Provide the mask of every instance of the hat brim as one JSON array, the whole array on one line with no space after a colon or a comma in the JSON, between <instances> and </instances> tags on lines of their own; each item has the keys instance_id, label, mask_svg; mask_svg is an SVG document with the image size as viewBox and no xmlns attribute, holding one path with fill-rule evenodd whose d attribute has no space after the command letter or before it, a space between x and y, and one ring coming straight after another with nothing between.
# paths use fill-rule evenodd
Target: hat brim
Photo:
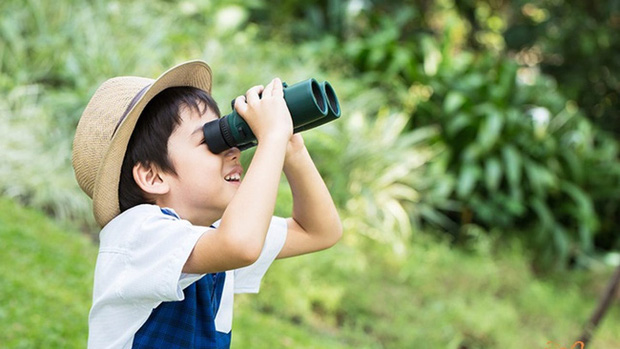
<instances>
[{"instance_id":1,"label":"hat brim","mask_svg":"<svg viewBox=\"0 0 620 349\"><path fill-rule=\"evenodd\" d=\"M211 94L212 76L210 67L204 61L190 61L178 65L165 72L160 76L146 89L118 127L111 141L102 163L97 172L93 195L93 210L96 222L102 227L120 213L120 208L118 194L121 169L128 143L141 113L152 98L165 89L172 87L196 87Z\"/></svg>"}]
</instances>

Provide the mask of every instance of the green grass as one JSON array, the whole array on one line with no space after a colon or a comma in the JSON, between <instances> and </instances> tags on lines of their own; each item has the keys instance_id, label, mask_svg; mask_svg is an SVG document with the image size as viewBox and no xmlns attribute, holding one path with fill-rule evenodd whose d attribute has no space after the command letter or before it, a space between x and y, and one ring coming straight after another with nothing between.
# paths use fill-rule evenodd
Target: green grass
<instances>
[{"instance_id":1,"label":"green grass","mask_svg":"<svg viewBox=\"0 0 620 349\"><path fill-rule=\"evenodd\" d=\"M97 250L90 240L78 233L56 224L41 213L23 208L6 199L0 199L0 301L0 347L9 348L81 348L86 346L88 313L91 300L92 278Z\"/></svg>"},{"instance_id":2,"label":"green grass","mask_svg":"<svg viewBox=\"0 0 620 349\"><path fill-rule=\"evenodd\" d=\"M569 349L595 305L611 273L610 268L568 272L542 277L533 275L523 250L508 242L484 238L472 243L469 249L454 249L447 243L419 236L413 246L400 255L351 231L347 231L344 240L332 249L315 254L276 262L264 280L260 294L237 296L232 348L460 348L546 348L549 340ZM55 222L39 212L19 206L6 199L0 199L0 329L0 348L84 348L87 337L87 318L91 300L92 276L97 251L94 243L78 232ZM588 349L620 348L620 309L616 301L603 321Z\"/></svg>"},{"instance_id":3,"label":"green grass","mask_svg":"<svg viewBox=\"0 0 620 349\"><path fill-rule=\"evenodd\" d=\"M236 316L254 318L257 310L270 313L272 317L297 321L302 326L329 328L331 332L315 334L315 338L339 338L341 347L372 348L546 348L548 340L569 348L580 333L584 322L590 315L613 270L607 267L585 271L573 271L537 277L531 269L526 252L510 241L480 238L465 249L455 249L450 244L418 235L414 245L402 255L374 243L368 246L352 231L346 231L344 242L330 250L317 254L276 262L266 277L260 295L242 300L251 306L240 309ZM617 333L620 323L620 307L615 302L587 348L620 348L620 337ZM259 327L250 324L250 333L259 332ZM258 348L268 348L270 343L266 342ZM302 343L291 347L306 347ZM254 341L261 342L261 336Z\"/></svg>"}]
</instances>

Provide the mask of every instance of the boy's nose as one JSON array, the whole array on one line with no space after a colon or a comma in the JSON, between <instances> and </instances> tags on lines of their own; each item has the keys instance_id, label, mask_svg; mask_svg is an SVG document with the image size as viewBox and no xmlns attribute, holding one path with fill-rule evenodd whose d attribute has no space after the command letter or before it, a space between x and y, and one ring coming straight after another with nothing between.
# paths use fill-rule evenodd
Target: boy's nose
<instances>
[{"instance_id":1,"label":"boy's nose","mask_svg":"<svg viewBox=\"0 0 620 349\"><path fill-rule=\"evenodd\" d=\"M236 147L232 147L234 148L231 148L225 152L224 153L225 158L232 160L240 159L239 158L241 151Z\"/></svg>"}]
</instances>

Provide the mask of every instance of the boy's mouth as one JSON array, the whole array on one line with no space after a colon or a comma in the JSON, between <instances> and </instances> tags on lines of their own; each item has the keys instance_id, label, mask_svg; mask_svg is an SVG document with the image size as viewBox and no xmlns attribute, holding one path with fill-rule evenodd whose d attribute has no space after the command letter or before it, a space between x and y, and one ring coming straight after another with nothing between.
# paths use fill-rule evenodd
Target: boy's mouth
<instances>
[{"instance_id":1,"label":"boy's mouth","mask_svg":"<svg viewBox=\"0 0 620 349\"><path fill-rule=\"evenodd\" d=\"M234 169L227 174L224 178L227 182L240 182L242 174L242 169L239 167L235 167Z\"/></svg>"},{"instance_id":2,"label":"boy's mouth","mask_svg":"<svg viewBox=\"0 0 620 349\"><path fill-rule=\"evenodd\" d=\"M225 176L225 178L224 179L229 182L239 182L240 180L240 175L236 173L234 174Z\"/></svg>"}]
</instances>

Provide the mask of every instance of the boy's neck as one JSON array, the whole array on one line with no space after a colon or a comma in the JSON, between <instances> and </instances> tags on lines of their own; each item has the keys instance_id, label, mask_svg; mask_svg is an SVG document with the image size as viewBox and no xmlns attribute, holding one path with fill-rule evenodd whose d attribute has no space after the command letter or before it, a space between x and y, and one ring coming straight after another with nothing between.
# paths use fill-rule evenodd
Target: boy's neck
<instances>
[{"instance_id":1,"label":"boy's neck","mask_svg":"<svg viewBox=\"0 0 620 349\"><path fill-rule=\"evenodd\" d=\"M172 203L167 200L161 200L161 198L155 199L155 204L161 208L169 208L173 210L180 218L188 221L194 225L199 226L203 226L208 227L221 218L222 214L217 212L201 213L199 214L190 212L187 208L182 205Z\"/></svg>"}]
</instances>

